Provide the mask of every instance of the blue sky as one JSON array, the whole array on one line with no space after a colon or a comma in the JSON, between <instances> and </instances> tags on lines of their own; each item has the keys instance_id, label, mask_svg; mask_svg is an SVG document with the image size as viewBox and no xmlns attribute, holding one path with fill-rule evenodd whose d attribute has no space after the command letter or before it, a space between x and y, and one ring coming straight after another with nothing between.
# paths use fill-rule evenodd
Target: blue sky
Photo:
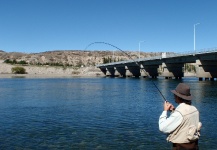
<instances>
[{"instance_id":1,"label":"blue sky","mask_svg":"<svg viewBox=\"0 0 217 150\"><path fill-rule=\"evenodd\" d=\"M87 45L93 42L107 42L116 46L123 50L127 50L138 51L139 47L139 41L146 41L141 44L141 51L148 52L180 52L193 51L194 47L194 24L199 23L196 27L196 49L212 48L217 47L217 0L0 0L0 49L9 52L24 52L28 53L49 51L54 50L84 50ZM115 50L111 46L100 44L94 44L87 49L90 50Z\"/></svg>"}]
</instances>

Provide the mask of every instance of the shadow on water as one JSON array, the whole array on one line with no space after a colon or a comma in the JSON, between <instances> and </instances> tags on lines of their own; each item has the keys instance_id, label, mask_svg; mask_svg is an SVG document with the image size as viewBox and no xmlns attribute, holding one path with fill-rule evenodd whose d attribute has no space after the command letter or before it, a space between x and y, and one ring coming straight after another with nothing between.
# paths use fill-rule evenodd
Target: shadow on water
<instances>
[{"instance_id":1,"label":"shadow on water","mask_svg":"<svg viewBox=\"0 0 217 150\"><path fill-rule=\"evenodd\" d=\"M15 76L11 76L11 78L26 78L26 77L21 75L17 75Z\"/></svg>"}]
</instances>

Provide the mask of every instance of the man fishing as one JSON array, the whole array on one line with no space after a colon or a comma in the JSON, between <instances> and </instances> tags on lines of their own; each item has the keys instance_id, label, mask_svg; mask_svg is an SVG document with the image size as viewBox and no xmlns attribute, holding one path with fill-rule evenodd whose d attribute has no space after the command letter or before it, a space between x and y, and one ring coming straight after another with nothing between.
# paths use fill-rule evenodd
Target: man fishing
<instances>
[{"instance_id":1,"label":"man fishing","mask_svg":"<svg viewBox=\"0 0 217 150\"><path fill-rule=\"evenodd\" d=\"M174 95L175 101L178 105L176 109L174 109L174 106L170 103L166 101L165 100L164 106L164 110L161 115L159 119L159 130L164 133L168 134L167 141L172 142L173 147L172 150L199 150L198 144L198 140L200 135L201 122L199 120L199 113L197 109L193 106L191 104L192 97L190 93L190 88L187 84L183 83L179 83L175 90L171 90L171 91ZM167 115L167 111L171 111L171 113L169 117Z\"/></svg>"}]
</instances>

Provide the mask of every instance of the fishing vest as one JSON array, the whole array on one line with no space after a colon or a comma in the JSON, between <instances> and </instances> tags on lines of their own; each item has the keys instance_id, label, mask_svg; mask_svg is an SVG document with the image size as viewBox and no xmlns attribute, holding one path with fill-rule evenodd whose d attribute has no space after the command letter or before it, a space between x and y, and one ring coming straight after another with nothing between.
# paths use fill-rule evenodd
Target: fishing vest
<instances>
[{"instance_id":1,"label":"fishing vest","mask_svg":"<svg viewBox=\"0 0 217 150\"><path fill-rule=\"evenodd\" d=\"M194 141L198 139L199 137L198 125L199 123L199 113L197 109L193 106L183 103L182 103L180 107L179 107L174 111L177 111L182 115L183 119L183 120L179 126L171 133L169 135L167 138L167 140L173 143L189 143Z\"/></svg>"}]
</instances>

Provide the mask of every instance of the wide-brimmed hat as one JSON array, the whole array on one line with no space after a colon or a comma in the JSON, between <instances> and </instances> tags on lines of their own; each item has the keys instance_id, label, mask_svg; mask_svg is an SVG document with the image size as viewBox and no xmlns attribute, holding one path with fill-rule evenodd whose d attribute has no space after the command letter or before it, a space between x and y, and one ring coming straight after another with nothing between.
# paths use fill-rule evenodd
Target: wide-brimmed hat
<instances>
[{"instance_id":1,"label":"wide-brimmed hat","mask_svg":"<svg viewBox=\"0 0 217 150\"><path fill-rule=\"evenodd\" d=\"M187 84L183 83L179 83L176 88L175 90L171 90L172 93L185 100L192 100L192 97L190 93L190 88Z\"/></svg>"}]
</instances>

